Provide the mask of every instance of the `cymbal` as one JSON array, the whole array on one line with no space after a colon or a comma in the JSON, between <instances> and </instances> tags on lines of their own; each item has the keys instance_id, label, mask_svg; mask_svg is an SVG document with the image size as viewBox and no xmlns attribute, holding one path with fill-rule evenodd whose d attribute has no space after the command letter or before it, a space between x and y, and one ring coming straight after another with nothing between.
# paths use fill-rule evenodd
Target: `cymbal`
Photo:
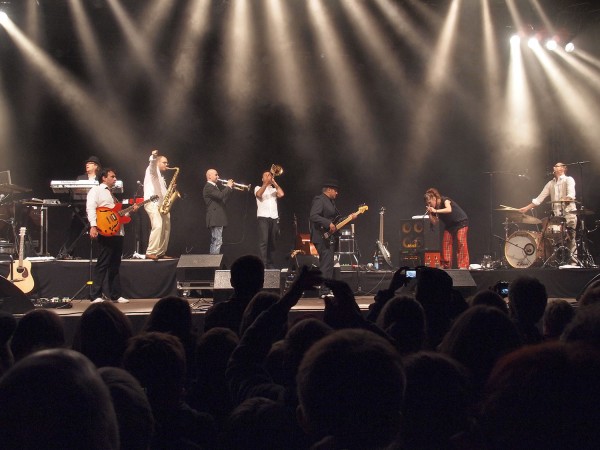
<instances>
[{"instance_id":1,"label":"cymbal","mask_svg":"<svg viewBox=\"0 0 600 450\"><path fill-rule=\"evenodd\" d=\"M520 213L516 214L511 214L509 218L514 223L520 223L534 225L541 224L542 222L541 220L535 217L526 214Z\"/></svg>"},{"instance_id":2,"label":"cymbal","mask_svg":"<svg viewBox=\"0 0 600 450\"><path fill-rule=\"evenodd\" d=\"M583 209L570 212L570 214L574 214L580 216L584 216L596 214L595 213L594 211L590 209L585 208Z\"/></svg>"},{"instance_id":3,"label":"cymbal","mask_svg":"<svg viewBox=\"0 0 600 450\"><path fill-rule=\"evenodd\" d=\"M23 187L13 184L0 184L0 194L5 194L22 193L32 191L30 190L32 189Z\"/></svg>"}]
</instances>

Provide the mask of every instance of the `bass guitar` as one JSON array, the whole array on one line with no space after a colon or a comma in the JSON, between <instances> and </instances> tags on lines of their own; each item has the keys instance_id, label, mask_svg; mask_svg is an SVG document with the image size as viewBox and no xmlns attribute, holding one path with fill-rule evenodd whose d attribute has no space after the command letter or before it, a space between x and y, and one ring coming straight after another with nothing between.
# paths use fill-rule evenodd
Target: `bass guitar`
<instances>
[{"instance_id":1,"label":"bass guitar","mask_svg":"<svg viewBox=\"0 0 600 450\"><path fill-rule=\"evenodd\" d=\"M344 219L339 222L335 224L335 229L336 228L334 232L332 232L328 229L322 231L322 237L327 240L331 239L337 232L351 221L352 221L352 214L351 214ZM368 210L368 205L361 205L358 209L354 214L362 214Z\"/></svg>"},{"instance_id":2,"label":"bass guitar","mask_svg":"<svg viewBox=\"0 0 600 450\"><path fill-rule=\"evenodd\" d=\"M27 260L24 260L24 243L26 231L26 227L21 227L19 235L20 236L19 247L19 259L16 267L13 266L8 275L8 279L25 294L30 293L33 289L35 284L31 272L31 262Z\"/></svg>"},{"instance_id":3,"label":"bass guitar","mask_svg":"<svg viewBox=\"0 0 600 450\"><path fill-rule=\"evenodd\" d=\"M113 208L103 207L99 207L96 209L97 217L97 225L98 233L104 236L110 237L118 234L122 225L130 222L132 218L126 214L132 212L136 205L140 207L150 202L158 200L159 196L158 195L154 195L148 199L141 202L123 209L121 203L117 203Z\"/></svg>"},{"instance_id":4,"label":"bass guitar","mask_svg":"<svg viewBox=\"0 0 600 450\"><path fill-rule=\"evenodd\" d=\"M388 250L384 241L384 221L385 207L380 208L380 217L379 238L376 242L376 247L375 258L382 257L385 262L391 267L393 267L391 260L391 256L389 250Z\"/></svg>"}]
</instances>

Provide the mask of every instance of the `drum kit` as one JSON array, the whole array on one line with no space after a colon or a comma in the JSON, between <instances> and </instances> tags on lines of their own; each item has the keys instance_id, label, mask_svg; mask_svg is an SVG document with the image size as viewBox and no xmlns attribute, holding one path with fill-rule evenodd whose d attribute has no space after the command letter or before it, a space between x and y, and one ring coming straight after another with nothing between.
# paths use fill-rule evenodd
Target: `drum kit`
<instances>
[{"instance_id":1,"label":"drum kit","mask_svg":"<svg viewBox=\"0 0 600 450\"><path fill-rule=\"evenodd\" d=\"M506 265L517 269L535 267L559 267L576 263L581 267L597 267L588 249L587 238L587 232L585 228L585 216L593 215L594 211L586 208L580 207L581 203L573 200L563 200L546 203L552 207L560 203L560 215L551 215L543 219L522 213L519 209L503 205L494 210L504 213L505 219L504 224L505 237L495 236L504 242L504 254ZM567 215L574 215L578 217L578 226L575 234L567 228ZM577 245L577 252L572 251L570 244L575 237ZM571 204L578 205L578 209L571 211L566 211L566 207ZM522 229L526 226L533 226L533 229Z\"/></svg>"}]
</instances>

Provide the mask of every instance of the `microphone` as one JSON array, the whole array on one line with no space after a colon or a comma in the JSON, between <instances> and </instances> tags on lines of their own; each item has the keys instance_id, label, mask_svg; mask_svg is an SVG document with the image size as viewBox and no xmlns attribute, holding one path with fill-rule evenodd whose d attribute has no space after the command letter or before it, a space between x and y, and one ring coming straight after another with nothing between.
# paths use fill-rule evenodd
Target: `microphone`
<instances>
[{"instance_id":1,"label":"microphone","mask_svg":"<svg viewBox=\"0 0 600 450\"><path fill-rule=\"evenodd\" d=\"M138 179L136 182L138 186L143 187L144 186Z\"/></svg>"},{"instance_id":2,"label":"microphone","mask_svg":"<svg viewBox=\"0 0 600 450\"><path fill-rule=\"evenodd\" d=\"M518 177L526 180L530 180L530 177L525 173L523 174L518 174Z\"/></svg>"}]
</instances>

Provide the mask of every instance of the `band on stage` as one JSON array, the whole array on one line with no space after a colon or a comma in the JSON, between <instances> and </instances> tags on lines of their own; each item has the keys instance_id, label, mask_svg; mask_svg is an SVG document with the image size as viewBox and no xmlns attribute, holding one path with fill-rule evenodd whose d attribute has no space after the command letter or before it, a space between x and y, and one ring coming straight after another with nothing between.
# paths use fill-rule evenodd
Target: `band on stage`
<instances>
[{"instance_id":1,"label":"band on stage","mask_svg":"<svg viewBox=\"0 0 600 450\"><path fill-rule=\"evenodd\" d=\"M468 243L469 219L465 210L455 199L443 194L433 186L424 192L425 212L421 218L431 230L442 229L435 259L437 266L443 269L557 267L596 267L587 247L585 218L594 213L577 200L574 178L567 174L569 165L558 161L551 171L552 178L529 204L520 208L502 205L493 209L503 216L504 236L496 236L505 250L502 258L493 262L488 255L480 266L471 263ZM84 235L96 239L101 248L98 264L99 276L107 275L114 291L107 294L114 300L119 300L118 267L123 249L122 239L125 227L139 207L143 206L150 223L147 245L137 244L134 256L150 260L171 259L168 250L171 234L171 207L181 196L177 190L178 167L170 167L167 156L155 149L150 153L142 184L138 181L138 190L132 199L120 203L113 194L124 192L114 169L103 169L99 157L91 155L84 162L84 173L72 181L52 181L51 186L54 192L68 195L67 201L71 210L71 220L56 259L72 259L77 244ZM278 203L286 195L280 183L283 167L274 164L261 173L260 183L255 186L221 178L216 168L208 168L202 195L206 209L205 220L210 240L208 254L222 254L223 232L229 223L227 205L234 192L253 192L256 203L257 239L255 250L267 269L278 267L275 255L280 234L280 217ZM339 237L350 233L344 226L356 220L368 207L364 205L357 211L343 216L335 204L340 190L338 180L330 179L323 182L321 192L313 198L310 207L310 243L314 244L324 278L333 278ZM3 234L0 244L0 253L18 253L16 223L30 219L16 216L15 206L25 206L28 211L43 211L44 203L37 199L19 200L29 189L15 185L0 172L0 230ZM115 210L116 223L105 225L112 234L106 234L98 228L96 211L102 207ZM374 253L390 265L390 257L383 240L383 223ZM547 216L538 218L530 211L545 207L548 212ZM430 265L429 257L425 260L415 260L421 265ZM292 256L303 253L304 249L293 249Z\"/></svg>"}]
</instances>

